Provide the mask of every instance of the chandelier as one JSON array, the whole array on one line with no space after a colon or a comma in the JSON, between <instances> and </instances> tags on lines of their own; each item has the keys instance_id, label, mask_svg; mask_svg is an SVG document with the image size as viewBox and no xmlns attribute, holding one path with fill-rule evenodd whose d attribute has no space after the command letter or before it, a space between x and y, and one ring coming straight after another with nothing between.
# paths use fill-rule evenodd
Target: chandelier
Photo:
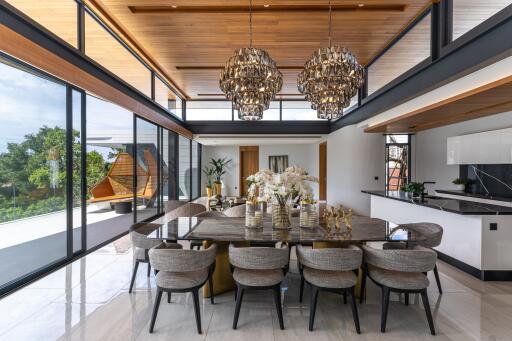
<instances>
[{"instance_id":1,"label":"chandelier","mask_svg":"<svg viewBox=\"0 0 512 341\"><path fill-rule=\"evenodd\" d=\"M364 83L364 70L355 57L350 51L343 47L337 46L331 46L331 3L329 0L329 47L324 47L317 50L306 64L298 76L298 88L299 92L305 95L306 100L311 103L311 108L317 111L318 118L325 119L335 119L342 116L343 109L350 105L351 98L355 96L358 90Z\"/></svg>"},{"instance_id":2,"label":"chandelier","mask_svg":"<svg viewBox=\"0 0 512 341\"><path fill-rule=\"evenodd\" d=\"M235 110L238 110L238 115L241 120L261 120L263 116L263 112L269 108L270 101L274 98L276 93L280 91L282 86L282 74L277 68L275 62L266 51L252 47L252 0L250 0L250 14L249 18L250 36L250 42L249 47L237 49L234 54L228 61L220 74L219 84L222 91L233 104Z\"/></svg>"}]
</instances>

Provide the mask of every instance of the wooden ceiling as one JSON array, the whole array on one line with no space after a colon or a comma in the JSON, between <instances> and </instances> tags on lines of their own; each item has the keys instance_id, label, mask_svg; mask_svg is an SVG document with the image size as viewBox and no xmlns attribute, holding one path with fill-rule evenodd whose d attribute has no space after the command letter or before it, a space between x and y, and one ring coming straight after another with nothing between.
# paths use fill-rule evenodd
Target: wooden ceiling
<instances>
[{"instance_id":1,"label":"wooden ceiling","mask_svg":"<svg viewBox=\"0 0 512 341\"><path fill-rule=\"evenodd\" d=\"M90 0L89 2L103 9L130 40L144 50L151 62L161 67L161 71L189 98L218 98L220 93L218 82L219 71L236 49L248 45L248 1L222 0ZM286 0L253 0L253 45L267 50L276 61L284 76L284 82L281 94L292 97L298 95L296 80L298 72L315 50L327 44L328 16L325 0L298 1ZM347 47L355 54L361 64L366 64L377 54L418 15L430 4L432 0L375 0L341 1L333 1L333 42Z\"/></svg>"},{"instance_id":2,"label":"wooden ceiling","mask_svg":"<svg viewBox=\"0 0 512 341\"><path fill-rule=\"evenodd\" d=\"M411 133L455 123L469 120L491 115L512 110L512 76L510 76L474 89L431 105L400 116L387 121L367 128L364 132L379 133Z\"/></svg>"}]
</instances>

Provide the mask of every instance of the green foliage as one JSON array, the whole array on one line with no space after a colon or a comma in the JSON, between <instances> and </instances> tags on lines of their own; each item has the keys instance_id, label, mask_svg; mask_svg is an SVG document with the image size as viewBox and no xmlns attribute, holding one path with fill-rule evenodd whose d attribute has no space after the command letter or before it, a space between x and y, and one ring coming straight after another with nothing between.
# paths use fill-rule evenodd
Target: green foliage
<instances>
[{"instance_id":1,"label":"green foliage","mask_svg":"<svg viewBox=\"0 0 512 341\"><path fill-rule=\"evenodd\" d=\"M14 220L53 212L65 209L65 199L62 197L54 197L43 200L39 200L25 207L0 207L0 223L2 223Z\"/></svg>"},{"instance_id":2,"label":"green foliage","mask_svg":"<svg viewBox=\"0 0 512 341\"><path fill-rule=\"evenodd\" d=\"M212 166L206 166L204 167L203 168L203 172L206 176L206 186L210 188L213 186L213 179L215 175L215 168Z\"/></svg>"},{"instance_id":3,"label":"green foliage","mask_svg":"<svg viewBox=\"0 0 512 341\"><path fill-rule=\"evenodd\" d=\"M424 185L421 183L416 182L412 182L407 184L401 189L405 192L407 192L415 194L419 194L424 192Z\"/></svg>"},{"instance_id":4,"label":"green foliage","mask_svg":"<svg viewBox=\"0 0 512 341\"><path fill-rule=\"evenodd\" d=\"M468 184L468 180L466 179L457 178L451 182L454 184L457 185L466 185Z\"/></svg>"},{"instance_id":5,"label":"green foliage","mask_svg":"<svg viewBox=\"0 0 512 341\"><path fill-rule=\"evenodd\" d=\"M226 172L226 170L228 166L232 161L231 159L223 158L216 159L212 158L210 162L210 163L214 169L215 183L221 183L222 177Z\"/></svg>"}]
</instances>

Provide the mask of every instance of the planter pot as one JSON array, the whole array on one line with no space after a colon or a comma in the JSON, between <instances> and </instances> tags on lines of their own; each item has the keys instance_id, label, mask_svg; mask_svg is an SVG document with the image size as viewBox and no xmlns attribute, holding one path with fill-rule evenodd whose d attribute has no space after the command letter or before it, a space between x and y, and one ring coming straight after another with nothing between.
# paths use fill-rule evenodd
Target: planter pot
<instances>
[{"instance_id":1,"label":"planter pot","mask_svg":"<svg viewBox=\"0 0 512 341\"><path fill-rule=\"evenodd\" d=\"M222 183L215 183L214 185L215 191L215 195L218 196L222 196L221 191L222 193Z\"/></svg>"},{"instance_id":2,"label":"planter pot","mask_svg":"<svg viewBox=\"0 0 512 341\"><path fill-rule=\"evenodd\" d=\"M206 193L208 198L211 198L213 194L212 191L212 187L206 187Z\"/></svg>"},{"instance_id":3,"label":"planter pot","mask_svg":"<svg viewBox=\"0 0 512 341\"><path fill-rule=\"evenodd\" d=\"M459 185L455 185L455 189L458 191L465 191L465 185L463 184L457 184Z\"/></svg>"}]
</instances>

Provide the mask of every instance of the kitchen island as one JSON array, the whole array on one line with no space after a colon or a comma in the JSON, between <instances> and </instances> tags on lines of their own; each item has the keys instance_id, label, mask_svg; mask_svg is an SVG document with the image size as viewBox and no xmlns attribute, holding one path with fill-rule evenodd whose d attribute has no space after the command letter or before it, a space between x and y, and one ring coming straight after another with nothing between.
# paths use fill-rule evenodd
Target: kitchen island
<instances>
[{"instance_id":1,"label":"kitchen island","mask_svg":"<svg viewBox=\"0 0 512 341\"><path fill-rule=\"evenodd\" d=\"M436 223L442 226L444 230L442 243L436 249L441 259L483 280L512 280L512 207L500 206L451 198L427 196L422 200L418 198L413 198L406 193L395 191L361 191L371 196L371 217L378 218L400 224L422 222Z\"/></svg>"}]
</instances>

